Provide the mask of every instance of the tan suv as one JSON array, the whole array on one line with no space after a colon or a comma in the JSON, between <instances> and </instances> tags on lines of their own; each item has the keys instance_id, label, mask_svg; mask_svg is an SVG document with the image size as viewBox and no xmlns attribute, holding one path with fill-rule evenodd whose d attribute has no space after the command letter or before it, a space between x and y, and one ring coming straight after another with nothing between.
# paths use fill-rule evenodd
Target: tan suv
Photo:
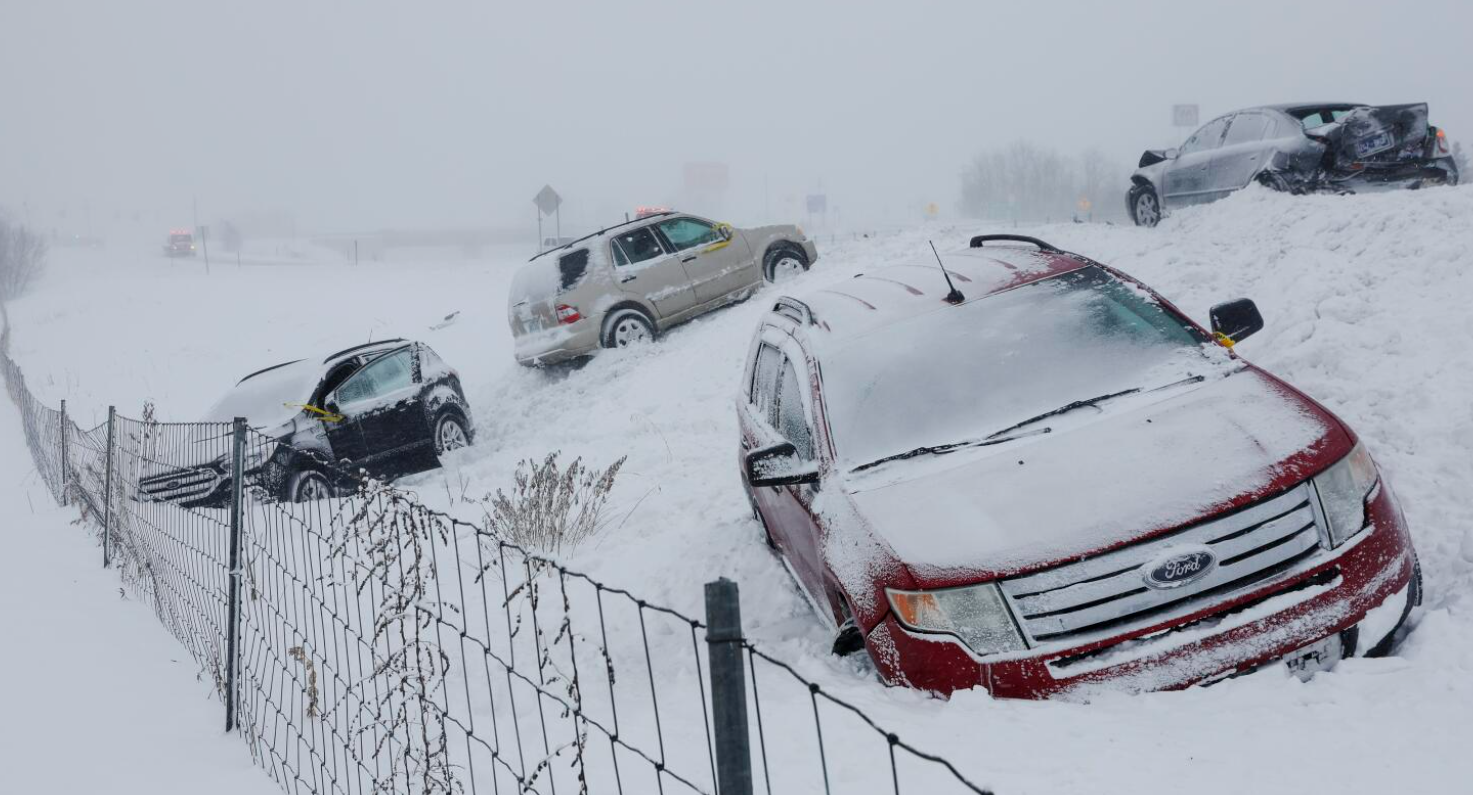
<instances>
[{"instance_id":1,"label":"tan suv","mask_svg":"<svg viewBox=\"0 0 1473 795\"><path fill-rule=\"evenodd\" d=\"M650 340L668 328L725 305L749 298L765 281L778 281L804 271L817 259L816 247L796 225L778 225L741 229L682 213L666 212L611 227L535 257L515 274L509 299L509 321L515 341L515 358L524 365L550 364L592 354L600 348L622 347Z\"/></svg>"}]
</instances>

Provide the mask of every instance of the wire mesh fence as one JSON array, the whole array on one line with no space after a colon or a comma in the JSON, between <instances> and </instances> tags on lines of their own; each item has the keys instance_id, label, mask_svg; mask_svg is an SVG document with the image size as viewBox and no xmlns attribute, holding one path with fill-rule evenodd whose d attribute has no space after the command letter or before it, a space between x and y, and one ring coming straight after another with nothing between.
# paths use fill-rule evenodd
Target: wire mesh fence
<instances>
[{"instance_id":1,"label":"wire mesh fence","mask_svg":"<svg viewBox=\"0 0 1473 795\"><path fill-rule=\"evenodd\" d=\"M742 638L739 622L716 634L702 621L575 570L474 523L427 507L408 491L349 473L236 423L164 423L116 416L88 430L35 399L8 353L8 326L0 340L0 369L20 413L36 470L54 499L74 504L98 534L105 561L187 649L224 704L226 727L244 737L254 757L286 791L296 793L632 793L983 792L948 762L901 741L860 710ZM707 593L707 609L737 609L734 584L723 604Z\"/></svg>"}]
</instances>

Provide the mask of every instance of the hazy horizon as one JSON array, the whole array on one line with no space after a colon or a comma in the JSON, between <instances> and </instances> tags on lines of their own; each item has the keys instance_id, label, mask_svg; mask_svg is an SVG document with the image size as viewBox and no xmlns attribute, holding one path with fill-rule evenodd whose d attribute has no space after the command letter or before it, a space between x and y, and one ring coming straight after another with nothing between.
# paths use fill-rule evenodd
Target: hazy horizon
<instances>
[{"instance_id":1,"label":"hazy horizon","mask_svg":"<svg viewBox=\"0 0 1473 795\"><path fill-rule=\"evenodd\" d=\"M824 192L839 225L916 221L929 202L954 216L962 170L980 151L1023 139L1070 156L1096 146L1128 173L1142 149L1173 145L1191 131L1170 126L1172 103L1200 103L1203 120L1239 107L1290 100L1429 101L1432 121L1456 139L1473 140L1473 109L1447 46L1431 42L1426 25L1374 26L1359 21L1384 19L1386 6L1358 0L1293 4L1250 0L1209 9L1166 2L997 6L972 2L878 4L752 2L720 8L655 0L495 7L457 3L416 6L385 2L258 3L211 7L195 2L5 2L0 17L0 85L8 102L0 136L0 205L44 229L78 234L119 221L164 227L190 224L196 200L201 223L268 213L292 219L299 230L327 233L392 228L531 226L537 217L530 198L546 183L563 194L565 233L615 221L636 205L674 203L741 222L803 219L803 195ZM1473 6L1448 0L1420 4L1416 15L1452 41L1473 22ZM681 184L686 163L725 163L730 185L720 196L692 197Z\"/></svg>"}]
</instances>

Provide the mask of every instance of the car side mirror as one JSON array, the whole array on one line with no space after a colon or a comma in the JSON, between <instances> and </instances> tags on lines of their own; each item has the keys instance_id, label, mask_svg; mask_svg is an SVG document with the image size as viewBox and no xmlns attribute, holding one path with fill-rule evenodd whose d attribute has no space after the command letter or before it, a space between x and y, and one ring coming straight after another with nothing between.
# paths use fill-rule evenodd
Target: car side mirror
<instances>
[{"instance_id":1,"label":"car side mirror","mask_svg":"<svg viewBox=\"0 0 1473 795\"><path fill-rule=\"evenodd\" d=\"M813 484L819 481L818 469L815 463L802 460L793 444L789 442L782 442L777 444L750 452L745 456L745 465L748 482L753 487Z\"/></svg>"},{"instance_id":2,"label":"car side mirror","mask_svg":"<svg viewBox=\"0 0 1473 795\"><path fill-rule=\"evenodd\" d=\"M1219 340L1225 339L1230 343L1236 343L1252 335L1264 327L1264 322L1254 302L1246 297L1213 306L1210 310L1210 320L1212 330Z\"/></svg>"},{"instance_id":3,"label":"car side mirror","mask_svg":"<svg viewBox=\"0 0 1473 795\"><path fill-rule=\"evenodd\" d=\"M1179 148L1170 148L1165 150L1163 154L1166 159L1171 160L1177 159L1181 153Z\"/></svg>"},{"instance_id":4,"label":"car side mirror","mask_svg":"<svg viewBox=\"0 0 1473 795\"><path fill-rule=\"evenodd\" d=\"M723 223L717 225L716 230L719 236L724 240L729 241L733 238L734 234L732 227L728 224Z\"/></svg>"}]
</instances>

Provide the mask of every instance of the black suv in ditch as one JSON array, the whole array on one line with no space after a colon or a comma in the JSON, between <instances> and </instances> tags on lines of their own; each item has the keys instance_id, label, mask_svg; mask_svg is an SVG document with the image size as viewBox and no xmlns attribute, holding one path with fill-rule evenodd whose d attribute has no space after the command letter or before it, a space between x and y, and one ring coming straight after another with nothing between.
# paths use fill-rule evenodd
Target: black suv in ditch
<instances>
[{"instance_id":1,"label":"black suv in ditch","mask_svg":"<svg viewBox=\"0 0 1473 795\"><path fill-rule=\"evenodd\" d=\"M355 346L322 359L302 359L281 364L247 375L207 413L206 423L226 423L243 416L259 434L252 434L242 463L247 485L259 487L276 500L298 502L334 496L356 486L354 473L365 471L376 477L392 478L438 466L440 454L471 444L473 430L470 411L457 373L424 343L395 339ZM221 443L219 424L202 424L197 435L156 458L170 462L140 478L140 498L147 501L167 501L187 507L218 507L228 503L233 466L227 440ZM182 467L190 457L205 459ZM210 453L189 453L190 448Z\"/></svg>"}]
</instances>

